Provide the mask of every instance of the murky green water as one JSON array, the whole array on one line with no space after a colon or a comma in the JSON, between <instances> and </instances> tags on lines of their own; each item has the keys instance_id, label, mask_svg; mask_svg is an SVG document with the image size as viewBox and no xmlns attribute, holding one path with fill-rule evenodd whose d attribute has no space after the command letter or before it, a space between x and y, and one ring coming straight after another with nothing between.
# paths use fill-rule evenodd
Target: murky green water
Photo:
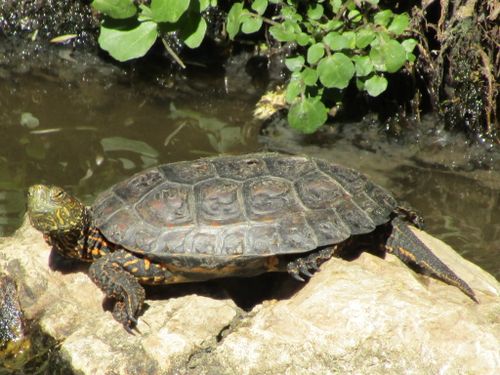
<instances>
[{"instance_id":1,"label":"murky green water","mask_svg":"<svg viewBox=\"0 0 500 375\"><path fill-rule=\"evenodd\" d=\"M152 83L130 78L107 66L79 69L80 64L65 60L58 69L46 71L40 69L18 72L0 70L0 235L9 235L18 226L25 210L24 192L32 183L52 183L68 188L88 202L98 193L117 181L151 165L221 153L241 153L262 149L257 139L258 125L252 121L252 110L259 91L247 83L228 87L222 75L205 75L173 86L164 82L161 88L152 88ZM425 217L428 231L445 240L467 257L498 277L500 273L500 214L498 209L500 188L497 177L489 185L462 175L419 165L406 153L412 145L395 145L391 151L361 150L351 139L343 142L350 147L341 147L337 144L322 144L321 138L308 139L309 144L302 149L297 145L294 150L308 153L311 146L319 154L358 168L415 206Z\"/></svg>"}]
</instances>

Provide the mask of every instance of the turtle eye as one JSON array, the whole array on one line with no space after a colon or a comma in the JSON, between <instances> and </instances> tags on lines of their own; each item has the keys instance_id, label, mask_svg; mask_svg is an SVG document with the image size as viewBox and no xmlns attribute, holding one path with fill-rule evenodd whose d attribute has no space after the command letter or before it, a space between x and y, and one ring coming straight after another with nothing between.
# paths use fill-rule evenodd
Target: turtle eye
<instances>
[{"instance_id":1,"label":"turtle eye","mask_svg":"<svg viewBox=\"0 0 500 375\"><path fill-rule=\"evenodd\" d=\"M52 192L52 196L53 198L58 200L62 199L65 195L65 194L64 190L60 189L57 189Z\"/></svg>"}]
</instances>

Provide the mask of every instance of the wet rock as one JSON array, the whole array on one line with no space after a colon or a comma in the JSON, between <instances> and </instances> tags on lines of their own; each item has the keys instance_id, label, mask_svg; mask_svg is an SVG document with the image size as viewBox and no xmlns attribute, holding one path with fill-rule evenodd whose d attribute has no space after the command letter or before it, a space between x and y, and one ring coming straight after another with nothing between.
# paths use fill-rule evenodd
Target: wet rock
<instances>
[{"instance_id":1,"label":"wet rock","mask_svg":"<svg viewBox=\"0 0 500 375\"><path fill-rule=\"evenodd\" d=\"M17 287L13 278L2 274L0 277L0 374L4 371L10 373L20 369L29 356L31 345L30 339L25 334L25 323L23 319L23 315L18 298Z\"/></svg>"},{"instance_id":2,"label":"wet rock","mask_svg":"<svg viewBox=\"0 0 500 375\"><path fill-rule=\"evenodd\" d=\"M139 327L140 334L130 335L113 320L110 312L103 309L103 293L86 277L85 269L54 257L38 232L26 223L13 238L0 239L0 267L15 276L20 286L20 301L28 319L37 319L43 332L60 342L60 357L70 363L73 370L88 374L104 373L112 370L119 374L153 374L168 370L180 363L186 362L191 353L212 345L220 331L229 325L240 309L229 299L217 299L190 294L167 300L148 300L146 312L141 316Z\"/></svg>"},{"instance_id":3,"label":"wet rock","mask_svg":"<svg viewBox=\"0 0 500 375\"><path fill-rule=\"evenodd\" d=\"M23 316L17 296L17 290L15 282L11 277L4 275L0 275L0 348L2 348L10 342L20 339L23 335Z\"/></svg>"},{"instance_id":4,"label":"wet rock","mask_svg":"<svg viewBox=\"0 0 500 375\"><path fill-rule=\"evenodd\" d=\"M76 34L76 38L72 39L70 43L75 46L95 46L98 27L98 20L93 14L90 6L80 1L63 2L55 0L21 1L5 0L0 3L0 37L20 37L28 40L40 47L50 39L59 36L69 34Z\"/></svg>"},{"instance_id":5,"label":"wet rock","mask_svg":"<svg viewBox=\"0 0 500 375\"><path fill-rule=\"evenodd\" d=\"M443 260L471 285L477 293L480 304L475 304L455 288L413 272L392 256L382 259L366 254L351 262L334 258L323 265L321 271L289 298L265 301L246 313L242 312L231 299L204 286L168 286L166 291L148 295L147 306L138 326L141 333L129 335L113 319L102 303L103 293L89 281L84 269L49 258L50 251L39 233L26 224L13 237L0 239L0 268L16 278L19 285L19 299L28 319L38 319L42 330L60 343L59 357L75 371L83 373L143 374L154 373L205 374L348 373L391 373L412 372L417 374L462 372L482 374L493 373L499 366L500 327L500 286L496 280L477 267L465 261L447 246L423 233L419 234ZM285 294L294 282L285 281L275 295Z\"/></svg>"}]
</instances>

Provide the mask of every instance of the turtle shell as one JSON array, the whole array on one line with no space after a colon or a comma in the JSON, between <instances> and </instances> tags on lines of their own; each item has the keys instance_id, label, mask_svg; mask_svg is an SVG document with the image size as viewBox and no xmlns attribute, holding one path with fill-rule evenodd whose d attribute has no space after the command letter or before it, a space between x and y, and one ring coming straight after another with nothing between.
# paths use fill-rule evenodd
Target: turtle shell
<instances>
[{"instance_id":1,"label":"turtle shell","mask_svg":"<svg viewBox=\"0 0 500 375\"><path fill-rule=\"evenodd\" d=\"M353 235L371 232L379 225L388 222L397 202L386 190L371 182L359 172L324 160L300 156L262 153L239 156L222 156L187 162L170 163L143 171L115 185L98 197L92 208L93 222L108 240L133 252L141 253L156 261L167 261L178 258L217 259L246 257L251 258L275 255L308 252L319 247L341 242Z\"/></svg>"}]
</instances>

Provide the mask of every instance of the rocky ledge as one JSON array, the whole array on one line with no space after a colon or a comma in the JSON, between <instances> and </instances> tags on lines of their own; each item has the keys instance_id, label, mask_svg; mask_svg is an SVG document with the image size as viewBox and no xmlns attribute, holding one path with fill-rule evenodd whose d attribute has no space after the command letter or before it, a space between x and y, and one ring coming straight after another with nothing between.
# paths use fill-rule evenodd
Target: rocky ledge
<instances>
[{"instance_id":1,"label":"rocky ledge","mask_svg":"<svg viewBox=\"0 0 500 375\"><path fill-rule=\"evenodd\" d=\"M276 287L275 299L266 300L243 311L223 290L224 280L215 285L168 286L159 292L149 291L146 310L140 319L138 334L129 335L113 318L102 302L104 294L88 279L84 268L74 270L72 265L56 264L41 235L25 223L12 238L0 238L0 269L17 280L20 302L27 319L38 321L42 331L58 343L58 362L80 374L326 374L330 373L389 374L411 373L416 374L494 374L500 367L500 285L493 277L461 257L445 244L423 232L416 233L446 263L476 291L480 304L474 303L456 288L414 272L390 255L383 259L365 253L353 261L333 259L323 264L320 271L300 289L287 278ZM244 285L251 290L252 281Z\"/></svg>"}]
</instances>

